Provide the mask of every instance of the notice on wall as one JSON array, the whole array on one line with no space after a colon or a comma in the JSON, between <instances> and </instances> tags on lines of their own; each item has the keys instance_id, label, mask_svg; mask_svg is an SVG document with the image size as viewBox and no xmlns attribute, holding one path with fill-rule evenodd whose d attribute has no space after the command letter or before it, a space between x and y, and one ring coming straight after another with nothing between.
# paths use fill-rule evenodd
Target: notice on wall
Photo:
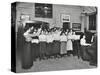
<instances>
[{"instance_id":1,"label":"notice on wall","mask_svg":"<svg viewBox=\"0 0 100 75\"><path fill-rule=\"evenodd\" d=\"M81 24L79 23L72 23L72 29L76 31L80 31L81 29Z\"/></svg>"},{"instance_id":2,"label":"notice on wall","mask_svg":"<svg viewBox=\"0 0 100 75\"><path fill-rule=\"evenodd\" d=\"M65 14L61 14L61 18L62 22L70 22L70 15Z\"/></svg>"}]
</instances>

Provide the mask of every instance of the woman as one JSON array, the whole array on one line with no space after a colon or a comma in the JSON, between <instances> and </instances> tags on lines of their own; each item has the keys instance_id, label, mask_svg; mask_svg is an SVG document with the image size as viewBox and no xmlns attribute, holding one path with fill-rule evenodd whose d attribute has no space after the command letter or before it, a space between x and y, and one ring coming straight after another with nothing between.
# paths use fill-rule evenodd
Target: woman
<instances>
[{"instance_id":1,"label":"woman","mask_svg":"<svg viewBox=\"0 0 100 75\"><path fill-rule=\"evenodd\" d=\"M93 44L92 42L91 46L88 47L87 52L90 56L91 57L90 60L90 65L97 66L97 34L95 34L93 40Z\"/></svg>"},{"instance_id":2,"label":"woman","mask_svg":"<svg viewBox=\"0 0 100 75\"><path fill-rule=\"evenodd\" d=\"M35 59L39 57L39 39L37 34L37 30L35 28L32 35L32 37L31 44L32 42L31 47L32 51L33 55L32 53L33 57L32 55L33 58L33 61L37 60Z\"/></svg>"},{"instance_id":3,"label":"woman","mask_svg":"<svg viewBox=\"0 0 100 75\"><path fill-rule=\"evenodd\" d=\"M54 39L53 44L53 53L55 57L59 57L60 53L60 31L56 30L53 35Z\"/></svg>"},{"instance_id":4,"label":"woman","mask_svg":"<svg viewBox=\"0 0 100 75\"><path fill-rule=\"evenodd\" d=\"M84 34L81 36L80 45L81 43L81 58L84 60L89 60L90 58L91 57L87 54L87 50L88 46L91 46L91 44L86 43L86 38Z\"/></svg>"},{"instance_id":5,"label":"woman","mask_svg":"<svg viewBox=\"0 0 100 75\"><path fill-rule=\"evenodd\" d=\"M30 33L33 28L33 27L30 28L24 31L26 32L23 34L25 42L24 40L24 49L21 50L23 50L22 53L23 53L22 56L22 68L25 69L30 69L31 68L33 64L32 55L31 46L31 42L32 38L30 37Z\"/></svg>"},{"instance_id":6,"label":"woman","mask_svg":"<svg viewBox=\"0 0 100 75\"><path fill-rule=\"evenodd\" d=\"M39 35L40 47L40 60L45 58L46 54L46 36L44 31L41 31L41 34Z\"/></svg>"},{"instance_id":7,"label":"woman","mask_svg":"<svg viewBox=\"0 0 100 75\"><path fill-rule=\"evenodd\" d=\"M66 36L68 33L68 28L65 32Z\"/></svg>"},{"instance_id":8,"label":"woman","mask_svg":"<svg viewBox=\"0 0 100 75\"><path fill-rule=\"evenodd\" d=\"M65 33L62 33L60 37L61 44L60 47L61 45L60 50L61 57L64 57L62 56L66 55L67 51L66 53L66 47L67 39Z\"/></svg>"},{"instance_id":9,"label":"woman","mask_svg":"<svg viewBox=\"0 0 100 75\"><path fill-rule=\"evenodd\" d=\"M51 32L49 30L47 37L46 35L47 47L47 52L46 50L47 54L46 52L47 58L51 58L49 57L52 56L53 48L53 37Z\"/></svg>"},{"instance_id":10,"label":"woman","mask_svg":"<svg viewBox=\"0 0 100 75\"><path fill-rule=\"evenodd\" d=\"M75 34L77 33L73 32L72 34L73 38L73 42L72 40L73 44L73 56L77 56L78 54L79 46L79 42L78 42L80 38L78 40L78 36L80 36Z\"/></svg>"},{"instance_id":11,"label":"woman","mask_svg":"<svg viewBox=\"0 0 100 75\"><path fill-rule=\"evenodd\" d=\"M68 38L66 46L67 54L69 57L72 53L73 55L73 50L72 37L72 30L70 29L67 35L67 40Z\"/></svg>"}]
</instances>

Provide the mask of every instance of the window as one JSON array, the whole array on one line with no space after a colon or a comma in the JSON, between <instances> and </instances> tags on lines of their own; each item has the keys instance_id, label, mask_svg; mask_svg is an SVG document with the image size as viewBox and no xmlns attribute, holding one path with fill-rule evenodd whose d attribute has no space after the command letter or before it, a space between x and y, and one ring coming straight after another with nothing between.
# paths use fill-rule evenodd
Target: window
<instances>
[{"instance_id":1,"label":"window","mask_svg":"<svg viewBox=\"0 0 100 75\"><path fill-rule=\"evenodd\" d=\"M52 18L52 4L45 4L39 3L35 3L35 17L48 18Z\"/></svg>"},{"instance_id":2,"label":"window","mask_svg":"<svg viewBox=\"0 0 100 75\"><path fill-rule=\"evenodd\" d=\"M89 15L89 30L96 30L96 24L97 26L96 19L96 14L92 15Z\"/></svg>"}]
</instances>

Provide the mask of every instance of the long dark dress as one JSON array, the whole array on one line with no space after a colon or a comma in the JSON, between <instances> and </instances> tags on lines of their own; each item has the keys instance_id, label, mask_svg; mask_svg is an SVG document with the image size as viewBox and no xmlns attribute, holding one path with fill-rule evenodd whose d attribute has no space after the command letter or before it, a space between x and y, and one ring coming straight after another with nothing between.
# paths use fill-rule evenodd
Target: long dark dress
<instances>
[{"instance_id":1,"label":"long dark dress","mask_svg":"<svg viewBox=\"0 0 100 75\"><path fill-rule=\"evenodd\" d=\"M40 57L39 56L39 52L40 54L39 49L39 43L35 43L36 54L36 58Z\"/></svg>"},{"instance_id":2,"label":"long dark dress","mask_svg":"<svg viewBox=\"0 0 100 75\"><path fill-rule=\"evenodd\" d=\"M90 56L87 52L87 50L88 46L81 46L81 58L86 61L89 61L90 60Z\"/></svg>"},{"instance_id":3,"label":"long dark dress","mask_svg":"<svg viewBox=\"0 0 100 75\"><path fill-rule=\"evenodd\" d=\"M40 59L44 58L46 54L46 36L43 34L39 36L39 39L40 43L39 41L40 51L39 49L40 55Z\"/></svg>"},{"instance_id":4,"label":"long dark dress","mask_svg":"<svg viewBox=\"0 0 100 75\"><path fill-rule=\"evenodd\" d=\"M24 47L22 55L23 60L22 58L22 68L25 69L30 69L33 65L32 56L31 45L30 44L32 43L28 42L24 42Z\"/></svg>"},{"instance_id":5,"label":"long dark dress","mask_svg":"<svg viewBox=\"0 0 100 75\"><path fill-rule=\"evenodd\" d=\"M95 65L97 65L97 36L95 36L93 40L93 41L92 45L87 48L87 52L90 56L91 57L90 60L90 64Z\"/></svg>"},{"instance_id":6,"label":"long dark dress","mask_svg":"<svg viewBox=\"0 0 100 75\"><path fill-rule=\"evenodd\" d=\"M33 61L37 58L39 57L39 43L35 43L35 42L31 44L32 56ZM34 40L36 39L37 41L38 37L36 36L31 38Z\"/></svg>"},{"instance_id":7,"label":"long dark dress","mask_svg":"<svg viewBox=\"0 0 100 75\"><path fill-rule=\"evenodd\" d=\"M56 55L60 54L60 41L56 40L54 40L53 47L53 54Z\"/></svg>"},{"instance_id":8,"label":"long dark dress","mask_svg":"<svg viewBox=\"0 0 100 75\"><path fill-rule=\"evenodd\" d=\"M47 47L46 45L47 49L46 50L46 55L49 57L53 55L52 53L53 51L53 38L52 34L50 34L46 36Z\"/></svg>"},{"instance_id":9,"label":"long dark dress","mask_svg":"<svg viewBox=\"0 0 100 75\"><path fill-rule=\"evenodd\" d=\"M31 47L31 43L26 41L26 39L23 35L23 41L22 44L23 42L22 48L23 48L21 52L21 62L22 60L21 64L23 69L30 69L33 65L32 54ZM24 31L22 35L24 34L25 31Z\"/></svg>"},{"instance_id":10,"label":"long dark dress","mask_svg":"<svg viewBox=\"0 0 100 75\"><path fill-rule=\"evenodd\" d=\"M73 43L73 55L76 56L78 55L79 45L78 40L74 40Z\"/></svg>"},{"instance_id":11,"label":"long dark dress","mask_svg":"<svg viewBox=\"0 0 100 75\"><path fill-rule=\"evenodd\" d=\"M43 58L46 54L46 42L42 41L40 43L40 58Z\"/></svg>"},{"instance_id":12,"label":"long dark dress","mask_svg":"<svg viewBox=\"0 0 100 75\"><path fill-rule=\"evenodd\" d=\"M53 44L54 43L51 42L47 43L46 55L48 56L52 56L53 54L52 55L53 49Z\"/></svg>"}]
</instances>

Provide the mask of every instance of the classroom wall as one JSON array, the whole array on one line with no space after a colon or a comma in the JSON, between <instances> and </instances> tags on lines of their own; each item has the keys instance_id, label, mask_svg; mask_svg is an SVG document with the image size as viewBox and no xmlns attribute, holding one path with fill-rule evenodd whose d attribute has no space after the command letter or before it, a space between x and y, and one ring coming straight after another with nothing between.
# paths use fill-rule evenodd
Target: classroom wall
<instances>
[{"instance_id":1,"label":"classroom wall","mask_svg":"<svg viewBox=\"0 0 100 75\"><path fill-rule=\"evenodd\" d=\"M17 19L16 17L17 28L21 25L19 23L20 19L20 15L22 14L26 14L30 16L30 20L35 20L42 21L50 23L50 27L57 26L58 27L62 27L62 23L63 24L61 20L61 14L65 14L70 15L70 27L72 27L72 23L82 23L81 15L82 9L81 10L80 6L65 5L60 5L54 4L53 7L53 18L36 18L35 15L35 9L34 5L36 4L32 3L28 3L20 2L22 3L18 2L17 5L16 9L17 11ZM83 27L85 26L81 26ZM81 28L83 29L85 28Z\"/></svg>"}]
</instances>

